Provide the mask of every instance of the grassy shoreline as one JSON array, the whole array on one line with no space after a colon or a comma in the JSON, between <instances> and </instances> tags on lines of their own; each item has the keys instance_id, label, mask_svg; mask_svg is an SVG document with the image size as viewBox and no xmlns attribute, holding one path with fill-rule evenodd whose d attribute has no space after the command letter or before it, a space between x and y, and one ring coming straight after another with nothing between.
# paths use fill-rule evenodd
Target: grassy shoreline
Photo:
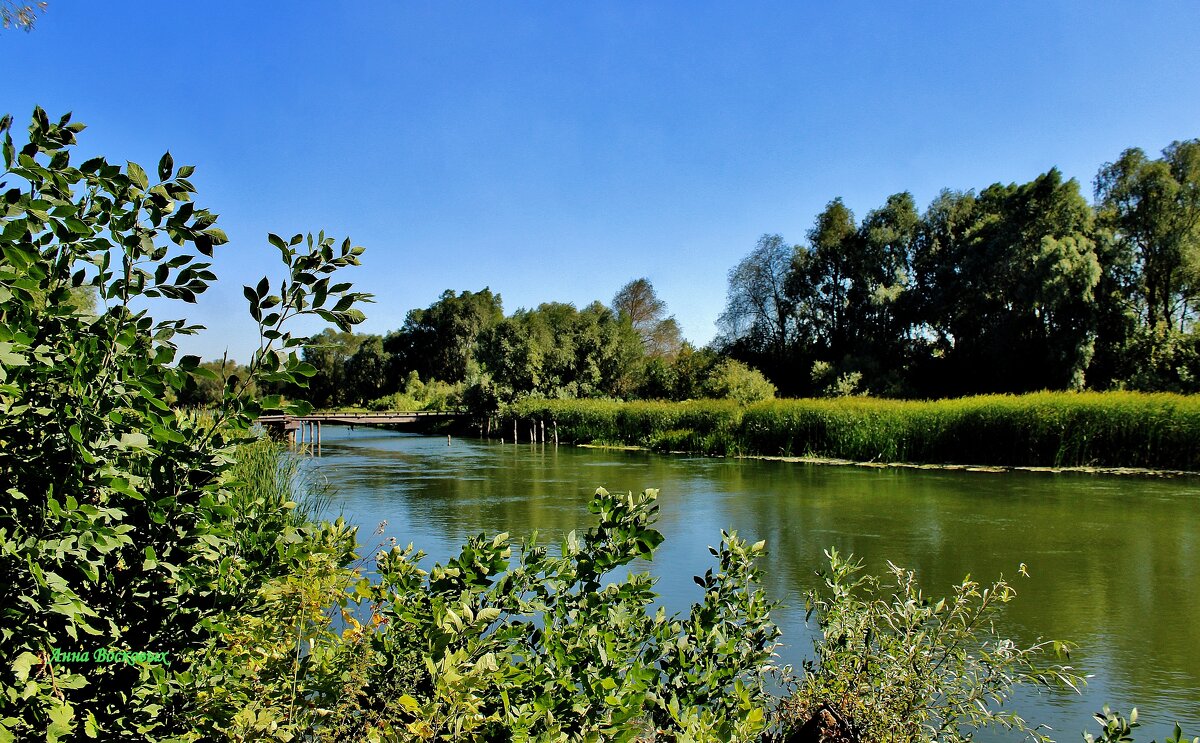
<instances>
[{"instance_id":1,"label":"grassy shoreline","mask_svg":"<svg viewBox=\"0 0 1200 743\"><path fill-rule=\"evenodd\" d=\"M937 465L1089 471L1186 474L1200 471L1200 396L1122 392L1090 393L1045 392L1019 396L995 395L935 401L908 401L856 398L777 400L742 406L729 401L625 402L590 400L527 400L509 407L502 415L501 431L510 430L515 418L522 434L529 430L529 421L545 421L548 433L556 426L560 442L599 443L710 455L757 456L884 465Z\"/></svg>"}]
</instances>

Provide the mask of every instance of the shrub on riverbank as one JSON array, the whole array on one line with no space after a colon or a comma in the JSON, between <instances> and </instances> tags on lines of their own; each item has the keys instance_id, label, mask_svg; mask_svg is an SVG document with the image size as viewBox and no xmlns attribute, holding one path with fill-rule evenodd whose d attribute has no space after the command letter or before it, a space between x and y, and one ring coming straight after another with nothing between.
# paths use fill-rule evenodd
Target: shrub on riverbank
<instances>
[{"instance_id":1,"label":"shrub on riverbank","mask_svg":"<svg viewBox=\"0 0 1200 743\"><path fill-rule=\"evenodd\" d=\"M510 407L502 416L501 431L508 431L516 417L521 438L527 438L529 420L557 423L560 440L583 443L597 441L701 453L830 457L860 461L974 464L1012 466L1094 466L1200 470L1200 396L1122 392L1088 393L1047 392L1016 396L998 395L931 401L903 401L862 398L772 400L743 407L729 401L641 402L526 400Z\"/></svg>"},{"instance_id":2,"label":"shrub on riverbank","mask_svg":"<svg viewBox=\"0 0 1200 743\"><path fill-rule=\"evenodd\" d=\"M928 741L967 742L986 726L1018 731L1037 743L1052 743L1042 728L1004 706L1017 685L1078 689L1085 678L1069 666L1041 660L1052 651L1064 655L1066 648L1061 642L1042 641L1023 647L997 634L994 622L1016 593L1003 578L986 587L966 577L946 599L926 597L913 572L889 563L891 581L861 574L863 563L829 550L823 589L811 591L805 601L810 617L815 616L819 632L814 641L815 657L805 662L796 693L783 703L778 724L785 729L808 728L814 735L799 740L923 742Z\"/></svg>"}]
</instances>

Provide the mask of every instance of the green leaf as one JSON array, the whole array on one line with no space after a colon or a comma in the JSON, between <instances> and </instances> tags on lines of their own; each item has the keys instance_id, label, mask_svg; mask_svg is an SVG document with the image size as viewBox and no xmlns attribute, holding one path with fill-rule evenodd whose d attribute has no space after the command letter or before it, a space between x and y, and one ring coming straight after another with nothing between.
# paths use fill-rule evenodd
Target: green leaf
<instances>
[{"instance_id":1,"label":"green leaf","mask_svg":"<svg viewBox=\"0 0 1200 743\"><path fill-rule=\"evenodd\" d=\"M127 161L127 173L132 183L142 189L145 189L148 185L148 176L141 166L131 161Z\"/></svg>"},{"instance_id":2,"label":"green leaf","mask_svg":"<svg viewBox=\"0 0 1200 743\"><path fill-rule=\"evenodd\" d=\"M226 234L222 229L216 227L212 227L205 230L204 233L210 237L213 245L218 245L228 243L228 238Z\"/></svg>"},{"instance_id":3,"label":"green leaf","mask_svg":"<svg viewBox=\"0 0 1200 743\"><path fill-rule=\"evenodd\" d=\"M93 712L88 712L85 722L84 732L86 736L93 739L98 737L99 726Z\"/></svg>"},{"instance_id":4,"label":"green leaf","mask_svg":"<svg viewBox=\"0 0 1200 743\"><path fill-rule=\"evenodd\" d=\"M10 666L15 675L19 683L24 683L28 678L30 670L35 663L40 663L39 656L27 651L20 654Z\"/></svg>"},{"instance_id":5,"label":"green leaf","mask_svg":"<svg viewBox=\"0 0 1200 743\"><path fill-rule=\"evenodd\" d=\"M168 150L162 157L159 162L158 169L159 181L165 181L171 177L173 169L173 158Z\"/></svg>"},{"instance_id":6,"label":"green leaf","mask_svg":"<svg viewBox=\"0 0 1200 743\"><path fill-rule=\"evenodd\" d=\"M10 367L24 366L28 366L29 362L25 356L14 351L14 344L3 341L0 345L0 364Z\"/></svg>"},{"instance_id":7,"label":"green leaf","mask_svg":"<svg viewBox=\"0 0 1200 743\"><path fill-rule=\"evenodd\" d=\"M145 434L138 432L129 432L121 435L119 444L121 448L125 448L144 449L148 447L149 441Z\"/></svg>"},{"instance_id":8,"label":"green leaf","mask_svg":"<svg viewBox=\"0 0 1200 743\"><path fill-rule=\"evenodd\" d=\"M64 220L65 226L74 233L82 235L90 234L90 230L86 224L80 219L73 217L69 217Z\"/></svg>"},{"instance_id":9,"label":"green leaf","mask_svg":"<svg viewBox=\"0 0 1200 743\"><path fill-rule=\"evenodd\" d=\"M70 706L65 704L61 704L52 708L49 713L50 723L46 730L46 734L48 743L56 743L61 737L69 735L73 730L74 709Z\"/></svg>"}]
</instances>

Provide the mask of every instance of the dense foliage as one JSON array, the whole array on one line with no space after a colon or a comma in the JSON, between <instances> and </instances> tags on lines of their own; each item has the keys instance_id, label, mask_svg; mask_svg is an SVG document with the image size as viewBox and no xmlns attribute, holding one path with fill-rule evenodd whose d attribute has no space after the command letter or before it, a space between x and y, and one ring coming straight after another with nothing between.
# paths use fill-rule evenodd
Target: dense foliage
<instances>
[{"instance_id":1,"label":"dense foliage","mask_svg":"<svg viewBox=\"0 0 1200 743\"><path fill-rule=\"evenodd\" d=\"M67 737L71 731L105 739L158 738L185 731L188 699L176 693L187 683L188 657L215 641L224 620L251 607L262 582L303 558L291 545L317 527L299 526L282 513L295 505L274 495L237 489L230 456L256 406L244 407L246 387L255 379L281 384L311 371L296 354L304 339L290 337L282 325L297 314L316 313L347 328L362 316L351 306L364 297L317 277L355 263L362 249L323 238L271 239L283 257L288 277L272 296L268 278L245 290L263 339L245 377L229 375L217 417L197 417L171 409L164 399L196 390L196 379L214 377L195 357L176 358L175 335L194 331L182 321L154 321L145 309L147 299L191 302L215 279L205 259L226 239L211 213L192 202L191 166L175 167L170 154L162 156L154 179L134 162L120 167L98 157L73 166L71 150L82 127L65 116L55 122L37 108L26 144L18 148L11 135L12 117L3 117L4 192L0 226L0 544L0 653L6 668L0 679L0 740ZM55 654L96 652L153 652L165 663L54 663ZM95 299L91 307L74 299L89 286Z\"/></svg>"},{"instance_id":2,"label":"dense foliage","mask_svg":"<svg viewBox=\"0 0 1200 743\"><path fill-rule=\"evenodd\" d=\"M385 740L495 741L500 740L749 740L767 724L770 699L763 683L776 636L753 561L764 549L724 534L716 569L699 578L706 595L686 617L670 617L654 606L653 580L643 572L619 579L613 574L636 558L649 558L663 537L653 528L656 492L614 495L600 489L589 506L598 523L583 533L570 532L552 552L530 539L514 554L507 534L472 539L456 557L427 571L420 568L421 554L394 546L378 555L373 582L326 559L313 560L299 572L265 588L266 613L243 616L196 680L197 695L206 702L200 724L208 731L242 739ZM323 607L339 609L342 627L336 626Z\"/></svg>"},{"instance_id":3,"label":"dense foliage","mask_svg":"<svg viewBox=\"0 0 1200 743\"><path fill-rule=\"evenodd\" d=\"M507 408L497 430L506 434L517 419L519 438L527 441L529 421L544 421L564 442L602 442L714 454L743 454L827 457L859 461L979 464L1009 466L1094 466L1200 470L1200 453L1194 443L1200 435L1200 399L1165 393L1112 392L1108 393L1039 393L1016 396L983 396L934 401L903 401L853 397L800 400L771 400L744 406L729 401L647 402L527 400Z\"/></svg>"}]
</instances>

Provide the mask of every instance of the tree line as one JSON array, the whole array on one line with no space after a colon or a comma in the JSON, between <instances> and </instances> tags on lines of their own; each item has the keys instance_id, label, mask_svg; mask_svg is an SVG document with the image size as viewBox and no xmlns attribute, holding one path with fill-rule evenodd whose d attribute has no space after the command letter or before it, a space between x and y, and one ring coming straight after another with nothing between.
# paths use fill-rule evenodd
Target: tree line
<instances>
[{"instance_id":1,"label":"tree line","mask_svg":"<svg viewBox=\"0 0 1200 743\"><path fill-rule=\"evenodd\" d=\"M773 396L774 388L760 373L712 348L698 349L682 339L679 328L647 279L636 279L625 286L607 306L597 300L580 309L569 303L551 302L505 315L500 295L489 290L455 292L447 290L427 308L409 310L401 328L381 336L328 329L312 338L302 358L315 369L306 389L293 386L265 391L303 397L317 407L362 406L397 409L436 408L464 405L483 412L525 398L634 398L685 399L699 397L728 397L748 401ZM180 397L183 403L203 404L220 393L225 378L238 373L238 366L226 360L206 363L213 374Z\"/></svg>"},{"instance_id":2,"label":"tree line","mask_svg":"<svg viewBox=\"0 0 1200 743\"><path fill-rule=\"evenodd\" d=\"M1155 159L1134 148L1099 169L1090 204L1077 182L1052 169L1024 184L994 184L978 192L944 190L921 212L910 192L897 193L859 220L839 197L830 201L800 244L769 233L728 273L728 294L714 343L700 349L683 340L677 323L645 277L628 282L606 305L598 300L582 308L553 301L505 315L500 295L489 290L445 292L428 307L409 311L401 327L382 336L325 330L303 352L316 371L308 389L267 390L303 396L317 406L432 407L464 404L484 410L526 398L688 399L723 396L749 402L775 396L832 396L850 394L926 398L1042 390L1118 389L1194 392L1200 387L1200 339L1195 324L1200 290L1200 140L1173 143ZM183 401L204 404L237 365L210 361L215 382L201 380Z\"/></svg>"},{"instance_id":3,"label":"tree line","mask_svg":"<svg viewBox=\"0 0 1200 743\"><path fill-rule=\"evenodd\" d=\"M828 203L801 244L790 245L779 235L768 235L729 273L729 293L716 346L724 353L760 368L788 396L861 391L892 397L943 397L979 393L1118 388L1195 392L1200 372L1200 346L1195 328L1197 296L1200 291L1200 140L1171 143L1157 160L1134 148L1102 167L1094 182L1095 204L1088 204L1078 182L1053 169L1024 184L995 184L978 192L945 190L920 214L910 193L895 194L859 221L839 198Z\"/></svg>"}]
</instances>

